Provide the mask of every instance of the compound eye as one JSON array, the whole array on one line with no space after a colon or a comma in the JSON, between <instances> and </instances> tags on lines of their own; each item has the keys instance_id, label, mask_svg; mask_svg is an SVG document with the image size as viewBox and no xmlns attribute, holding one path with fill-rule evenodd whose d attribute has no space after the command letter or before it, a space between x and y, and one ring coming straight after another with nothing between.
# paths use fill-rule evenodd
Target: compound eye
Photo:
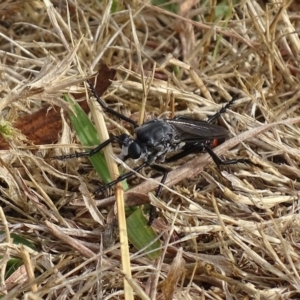
<instances>
[{"instance_id":1,"label":"compound eye","mask_svg":"<svg viewBox=\"0 0 300 300\"><path fill-rule=\"evenodd\" d=\"M141 154L141 149L139 145L135 142L133 142L129 145L128 152L128 156L133 159L137 159L140 158Z\"/></svg>"}]
</instances>

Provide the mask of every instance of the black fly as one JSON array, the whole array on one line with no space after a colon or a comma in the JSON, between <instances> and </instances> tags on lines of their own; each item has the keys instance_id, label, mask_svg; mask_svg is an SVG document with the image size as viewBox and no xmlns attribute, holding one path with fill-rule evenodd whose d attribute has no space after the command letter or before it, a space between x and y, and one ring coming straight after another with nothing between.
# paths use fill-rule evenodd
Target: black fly
<instances>
[{"instance_id":1,"label":"black fly","mask_svg":"<svg viewBox=\"0 0 300 300\"><path fill-rule=\"evenodd\" d=\"M115 180L95 191L96 194L101 192L121 181L130 177L143 168L149 166L163 174L161 184L166 181L168 170L155 164L161 162L172 162L184 157L192 153L204 152L208 152L217 166L241 163L249 163L250 161L246 159L221 160L211 149L224 142L229 132L223 127L210 123L218 118L232 105L236 98L234 98L229 102L217 113L212 116L206 121L197 120L182 116L179 116L172 119L161 119L159 118L148 121L140 126L136 122L129 118L108 107L105 103L96 93L92 83L88 81L91 91L99 104L105 111L133 125L135 130L135 137L134 139L126 134L122 134L118 136L111 136L109 139L90 151L55 157L58 159L65 159L86 156L91 156L102 150L104 147L113 142L118 142L122 150L121 155L121 159L125 161L130 158L136 160L142 160L141 164L133 170L120 176ZM151 207L149 222L150 225L156 217L156 211L154 207ZM156 197L160 196L163 187L160 185L156 192ZM166 156L175 152L174 156Z\"/></svg>"}]
</instances>

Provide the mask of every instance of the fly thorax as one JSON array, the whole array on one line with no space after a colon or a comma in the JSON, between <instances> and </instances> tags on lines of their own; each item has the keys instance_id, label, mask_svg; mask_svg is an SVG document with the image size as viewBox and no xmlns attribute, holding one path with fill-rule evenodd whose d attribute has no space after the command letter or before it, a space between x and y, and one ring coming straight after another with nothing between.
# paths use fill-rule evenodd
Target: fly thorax
<instances>
[{"instance_id":1,"label":"fly thorax","mask_svg":"<svg viewBox=\"0 0 300 300\"><path fill-rule=\"evenodd\" d=\"M156 160L160 161L164 161L166 155L169 151L173 149L176 144L178 143L177 139L178 139L175 129L167 123L162 119L155 119L145 123L139 127L135 129L136 135L136 140L142 148L141 157L150 164L154 163Z\"/></svg>"},{"instance_id":2,"label":"fly thorax","mask_svg":"<svg viewBox=\"0 0 300 300\"><path fill-rule=\"evenodd\" d=\"M171 148L169 144L167 143L163 144L156 144L155 147L150 148L148 152L148 160L149 164L153 164L155 162L164 162L165 160L166 155L170 150Z\"/></svg>"}]
</instances>

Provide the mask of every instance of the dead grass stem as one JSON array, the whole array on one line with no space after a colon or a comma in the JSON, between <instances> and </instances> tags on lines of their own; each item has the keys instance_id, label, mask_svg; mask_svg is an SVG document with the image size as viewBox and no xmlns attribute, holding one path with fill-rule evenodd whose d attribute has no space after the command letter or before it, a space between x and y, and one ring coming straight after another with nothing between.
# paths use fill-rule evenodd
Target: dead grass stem
<instances>
[{"instance_id":1,"label":"dead grass stem","mask_svg":"<svg viewBox=\"0 0 300 300\"><path fill-rule=\"evenodd\" d=\"M299 23L297 2L288 1L242 1L230 3L187 1L177 7L176 13L142 1L132 1L126 8L121 2L85 0L69 1L19 1L3 0L0 5L1 75L0 130L4 136L0 153L0 184L1 254L0 270L2 299L164 299L296 299L300 299L299 252L300 129L299 72ZM131 189L123 196L120 188L116 193L119 216L119 242L105 250L101 238L106 222L116 213L107 207L113 204L116 196L93 198L90 193L97 188L99 178L83 158L59 162L49 159L58 153L73 151L80 146L64 112L71 109L61 97L65 92L78 96L78 102L86 98L84 81L100 70L102 64L116 69L116 76L103 97L108 105L141 123L151 118L190 115L204 120L211 116L236 94L240 96L233 106L219 121L233 136L213 151L229 159L239 157L249 158L253 165L234 165L220 170L212 163L208 154L194 154L173 164L160 200L149 194L154 191L158 183L148 168L129 182ZM150 201L158 208L160 217L154 225L161 235L163 255L158 261L151 261L143 254L135 255L135 249L128 247L124 205L144 204ZM127 124L100 111L92 98L88 100L92 116L102 140L108 139L109 133L134 132ZM106 155L113 176L118 176L117 162L112 154L120 151L107 146ZM13 258L25 262L6 277ZM20 235L36 247L15 243ZM30 128L33 133L42 128L40 136L31 137ZM49 144L43 143L43 136L50 136ZM128 162L128 169L136 165ZM62 124L58 130L55 124Z\"/></svg>"}]
</instances>

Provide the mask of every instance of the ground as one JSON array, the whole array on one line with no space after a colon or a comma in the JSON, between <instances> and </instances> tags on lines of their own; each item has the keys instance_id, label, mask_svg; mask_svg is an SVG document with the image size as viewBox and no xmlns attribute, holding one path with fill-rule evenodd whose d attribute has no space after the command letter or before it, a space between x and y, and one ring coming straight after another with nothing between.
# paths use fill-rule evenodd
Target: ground
<instances>
[{"instance_id":1,"label":"ground","mask_svg":"<svg viewBox=\"0 0 300 300\"><path fill-rule=\"evenodd\" d=\"M0 27L1 85L0 154L1 282L1 299L275 299L300 299L299 254L299 130L299 60L300 46L297 2L215 1L185 1L169 4L141 1L118 2L89 0L67 1L19 1L3 0L0 5ZM158 183L153 179L161 175L148 167L122 185L94 195L95 191L120 173L137 166L140 162L130 161L118 168L120 148L117 142L104 148L105 153L94 156L91 161L85 156L59 160L57 156L83 151L108 139L110 135L135 134L132 126L114 115L101 111L94 95L101 96L108 107L141 124L149 119L182 116L205 121L235 97L233 104L215 123L228 130L227 140L213 151L223 159L245 159L247 163L217 167L207 153L195 153L169 164L170 172L159 199L154 196ZM147 226L149 202L157 208L158 217L151 226ZM144 247L155 237L151 252ZM87 79L96 87L94 92L87 83Z\"/></svg>"}]
</instances>

